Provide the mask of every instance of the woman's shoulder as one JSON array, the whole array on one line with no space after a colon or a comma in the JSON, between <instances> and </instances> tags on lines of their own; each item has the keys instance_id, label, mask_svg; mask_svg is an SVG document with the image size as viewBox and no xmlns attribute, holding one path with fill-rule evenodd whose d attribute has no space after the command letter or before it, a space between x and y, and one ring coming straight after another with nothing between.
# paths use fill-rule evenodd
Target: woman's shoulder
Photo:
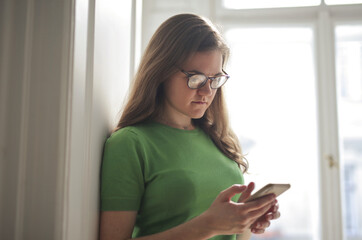
<instances>
[{"instance_id":1,"label":"woman's shoulder","mask_svg":"<svg viewBox=\"0 0 362 240\"><path fill-rule=\"evenodd\" d=\"M109 136L107 140L110 141L115 141L123 139L131 140L132 139L137 139L141 138L146 135L147 135L148 130L150 127L149 123L141 123L129 126L128 126L121 128L114 132Z\"/></svg>"}]
</instances>

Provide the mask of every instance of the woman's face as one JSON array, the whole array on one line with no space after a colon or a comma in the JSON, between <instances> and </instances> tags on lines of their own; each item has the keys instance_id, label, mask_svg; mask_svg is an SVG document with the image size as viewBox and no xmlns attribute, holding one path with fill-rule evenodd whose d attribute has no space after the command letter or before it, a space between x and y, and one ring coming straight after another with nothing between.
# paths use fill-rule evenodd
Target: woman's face
<instances>
[{"instance_id":1,"label":"woman's face","mask_svg":"<svg viewBox=\"0 0 362 240\"><path fill-rule=\"evenodd\" d=\"M173 119L179 122L188 122L192 119L196 119L201 118L214 99L217 89L212 89L210 86L210 79L201 89L190 89L187 84L188 77L183 72L179 71L164 83L165 97L165 106L164 112L169 119ZM181 66L184 71L191 73L201 72L207 76L214 76L222 73L222 54L217 50L211 50L213 51L198 52L191 57L183 66Z\"/></svg>"}]
</instances>

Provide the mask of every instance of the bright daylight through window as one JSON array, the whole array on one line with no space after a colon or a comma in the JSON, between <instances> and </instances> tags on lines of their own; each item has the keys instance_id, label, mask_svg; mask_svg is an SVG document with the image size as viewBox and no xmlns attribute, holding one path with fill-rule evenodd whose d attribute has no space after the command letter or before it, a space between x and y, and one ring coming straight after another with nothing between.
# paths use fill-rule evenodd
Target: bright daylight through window
<instances>
[{"instance_id":1,"label":"bright daylight through window","mask_svg":"<svg viewBox=\"0 0 362 240\"><path fill-rule=\"evenodd\" d=\"M266 234L263 234L263 239L277 239L281 240L300 239L307 240L318 239L318 203L319 199L318 180L317 118L316 113L315 76L313 48L313 33L311 28L234 28L226 32L226 38L231 47L231 57L228 68L231 79L225 87L231 123L243 146L243 152L247 154L246 158L250 161L250 174L246 175L247 181L255 181L259 188L270 182L283 183L290 183L292 187L287 193L278 199L283 209L283 217L271 225ZM254 239L258 239L258 235L253 235Z\"/></svg>"},{"instance_id":2,"label":"bright daylight through window","mask_svg":"<svg viewBox=\"0 0 362 240\"><path fill-rule=\"evenodd\" d=\"M349 4L353 4L362 3L362 0L325 0L325 3L328 5L334 5Z\"/></svg>"},{"instance_id":3,"label":"bright daylight through window","mask_svg":"<svg viewBox=\"0 0 362 240\"><path fill-rule=\"evenodd\" d=\"M251 1L229 0L224 0L223 3L225 8L234 9L242 9L263 8L267 8L288 7L292 7L311 6L315 6L320 4L322 2L319 0L272 0L274 1L266 0L255 0Z\"/></svg>"},{"instance_id":4,"label":"bright daylight through window","mask_svg":"<svg viewBox=\"0 0 362 240\"><path fill-rule=\"evenodd\" d=\"M345 233L348 240L362 239L362 208L361 204L362 194L362 25L358 26L337 26L336 31L336 58L338 95L338 107L340 147L342 167L342 179L344 207L344 223Z\"/></svg>"}]
</instances>

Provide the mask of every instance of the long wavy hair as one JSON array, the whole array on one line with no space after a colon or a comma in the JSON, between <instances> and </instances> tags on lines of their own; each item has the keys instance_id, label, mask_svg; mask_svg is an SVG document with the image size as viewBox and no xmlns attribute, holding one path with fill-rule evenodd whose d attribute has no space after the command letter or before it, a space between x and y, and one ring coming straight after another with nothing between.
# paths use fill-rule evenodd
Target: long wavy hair
<instances>
[{"instance_id":1,"label":"long wavy hair","mask_svg":"<svg viewBox=\"0 0 362 240\"><path fill-rule=\"evenodd\" d=\"M165 21L155 32L146 48L139 65L138 70L134 78L128 98L120 119L116 127L113 132L125 127L150 120L158 118L162 112L164 97L164 90L163 83L166 81L179 70L178 66L182 66L191 56L197 52L216 50L221 51L224 66L227 61L229 54L229 49L221 35L208 19L192 14L180 14L172 17ZM242 154L241 148L238 139L229 126L229 122L223 94L223 86L217 90L213 101L201 119L192 119L194 125L199 127L207 134L208 134L214 143L226 156L235 161L245 173L248 168L248 162Z\"/></svg>"}]
</instances>

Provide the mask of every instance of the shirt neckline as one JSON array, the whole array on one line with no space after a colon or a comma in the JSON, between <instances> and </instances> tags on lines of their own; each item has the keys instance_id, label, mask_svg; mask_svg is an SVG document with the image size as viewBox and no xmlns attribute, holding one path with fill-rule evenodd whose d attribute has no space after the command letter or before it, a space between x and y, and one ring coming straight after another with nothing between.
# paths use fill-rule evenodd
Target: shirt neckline
<instances>
[{"instance_id":1,"label":"shirt neckline","mask_svg":"<svg viewBox=\"0 0 362 240\"><path fill-rule=\"evenodd\" d=\"M174 131L185 133L196 133L200 132L201 129L197 126L195 126L195 128L191 130L182 129L173 127L170 126L156 121L155 120L151 120L150 123L155 125L160 126L167 129Z\"/></svg>"}]
</instances>

